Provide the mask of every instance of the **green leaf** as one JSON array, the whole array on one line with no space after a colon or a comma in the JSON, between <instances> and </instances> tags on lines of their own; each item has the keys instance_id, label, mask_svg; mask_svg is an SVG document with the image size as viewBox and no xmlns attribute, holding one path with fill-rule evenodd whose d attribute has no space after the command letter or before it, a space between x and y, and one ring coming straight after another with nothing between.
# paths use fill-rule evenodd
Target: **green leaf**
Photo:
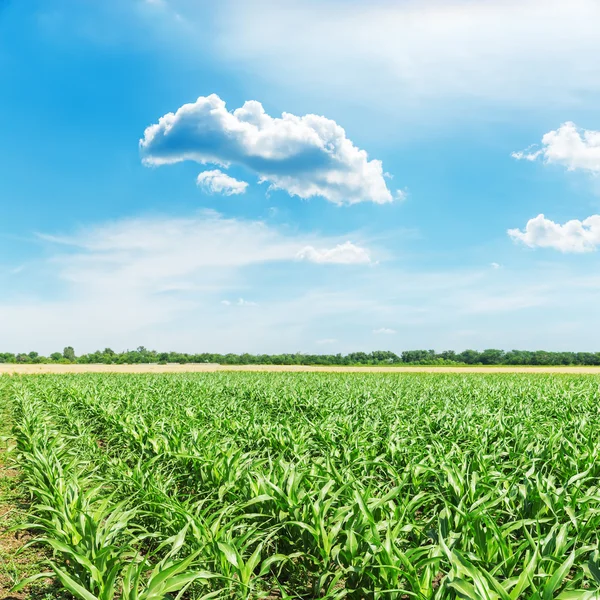
<instances>
[{"instance_id":1,"label":"green leaf","mask_svg":"<svg viewBox=\"0 0 600 600\"><path fill-rule=\"evenodd\" d=\"M236 550L229 544L221 542L219 542L218 546L221 551L225 556L228 562L230 562L234 567L239 568L238 557Z\"/></svg>"},{"instance_id":2,"label":"green leaf","mask_svg":"<svg viewBox=\"0 0 600 600\"><path fill-rule=\"evenodd\" d=\"M596 583L600 585L600 569L599 565L597 561L595 561L593 557L590 557L587 564L589 570L594 579L595 579Z\"/></svg>"},{"instance_id":3,"label":"green leaf","mask_svg":"<svg viewBox=\"0 0 600 600\"><path fill-rule=\"evenodd\" d=\"M45 578L53 578L56 574L53 572L43 572L31 576L21 580L14 586L9 590L12 592L18 592L32 583L40 579Z\"/></svg>"},{"instance_id":4,"label":"green leaf","mask_svg":"<svg viewBox=\"0 0 600 600\"><path fill-rule=\"evenodd\" d=\"M470 600L481 600L481 596L477 592L472 584L464 580L460 579L454 579L446 584L456 591L460 597Z\"/></svg>"},{"instance_id":5,"label":"green leaf","mask_svg":"<svg viewBox=\"0 0 600 600\"><path fill-rule=\"evenodd\" d=\"M81 600L99 600L99 598L83 587L76 581L65 571L61 569L53 563L51 563L55 573L63 586L72 594Z\"/></svg>"},{"instance_id":6,"label":"green leaf","mask_svg":"<svg viewBox=\"0 0 600 600\"><path fill-rule=\"evenodd\" d=\"M573 551L569 556L554 573L548 583L543 587L543 600L552 600L555 593L561 585L566 576L569 572L575 560L575 552Z\"/></svg>"},{"instance_id":7,"label":"green leaf","mask_svg":"<svg viewBox=\"0 0 600 600\"><path fill-rule=\"evenodd\" d=\"M529 587L533 583L532 579L536 568L539 556L536 549L531 559L519 577L515 586L511 592L510 595L511 600L518 600L522 592Z\"/></svg>"}]
</instances>

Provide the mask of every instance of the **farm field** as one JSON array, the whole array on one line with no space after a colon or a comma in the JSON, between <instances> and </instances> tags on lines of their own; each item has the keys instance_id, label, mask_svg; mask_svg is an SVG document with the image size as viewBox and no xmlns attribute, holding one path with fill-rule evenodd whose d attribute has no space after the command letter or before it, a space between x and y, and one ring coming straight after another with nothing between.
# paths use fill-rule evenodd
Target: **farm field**
<instances>
[{"instance_id":1,"label":"farm field","mask_svg":"<svg viewBox=\"0 0 600 600\"><path fill-rule=\"evenodd\" d=\"M26 526L50 559L45 570L75 597L85 600L234 599L325 598L332 599L471 599L590 600L600 598L600 487L600 378L592 375L504 374L270 373L218 372L169 374L91 374L0 377L0 393L14 423L17 467L32 498Z\"/></svg>"}]
</instances>

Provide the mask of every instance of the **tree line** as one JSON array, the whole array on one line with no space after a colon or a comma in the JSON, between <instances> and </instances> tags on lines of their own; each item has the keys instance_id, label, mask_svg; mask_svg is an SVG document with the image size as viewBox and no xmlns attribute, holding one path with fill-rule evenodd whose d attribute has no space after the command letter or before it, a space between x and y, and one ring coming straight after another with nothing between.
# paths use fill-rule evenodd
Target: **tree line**
<instances>
[{"instance_id":1,"label":"tree line","mask_svg":"<svg viewBox=\"0 0 600 600\"><path fill-rule=\"evenodd\" d=\"M600 365L600 352L560 352L487 349L482 351L469 349L461 352L449 351L437 352L433 350L405 350L399 355L389 351L357 352L346 354L308 354L304 353L284 354L235 354L159 352L141 346L136 349L123 352L116 352L109 348L77 356L72 346L68 346L62 351L43 356L34 351L27 353L0 353L0 363L5 363L124 364L155 363L163 364L174 363L214 363L230 365L336 365L344 366L365 365L533 365L541 366Z\"/></svg>"}]
</instances>

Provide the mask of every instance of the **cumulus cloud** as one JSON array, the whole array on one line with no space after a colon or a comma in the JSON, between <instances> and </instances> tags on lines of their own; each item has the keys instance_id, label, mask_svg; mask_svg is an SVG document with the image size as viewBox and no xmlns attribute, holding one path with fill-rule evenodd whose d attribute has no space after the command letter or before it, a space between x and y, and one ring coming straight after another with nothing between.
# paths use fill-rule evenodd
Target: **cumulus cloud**
<instances>
[{"instance_id":1,"label":"cumulus cloud","mask_svg":"<svg viewBox=\"0 0 600 600\"><path fill-rule=\"evenodd\" d=\"M393 329L389 328L378 328L380 329L375 329L374 328L373 333L377 335L392 335L396 333L397 332Z\"/></svg>"},{"instance_id":2,"label":"cumulus cloud","mask_svg":"<svg viewBox=\"0 0 600 600\"><path fill-rule=\"evenodd\" d=\"M379 160L369 160L366 151L358 148L346 136L345 130L333 120L313 114L299 116L284 112L280 118L267 115L260 101L248 101L232 112L227 110L225 102L216 94L199 97L196 102L183 105L174 113L168 113L146 129L140 145L144 164L157 166L191 160L203 164L215 164L225 168L232 164L241 165L257 173L261 182L268 182L272 189L283 189L291 195L306 198L321 196L338 205L370 201L380 204L393 201L393 197L385 182L382 164Z\"/></svg>"},{"instance_id":3,"label":"cumulus cloud","mask_svg":"<svg viewBox=\"0 0 600 600\"><path fill-rule=\"evenodd\" d=\"M582 170L594 173L600 173L600 131L580 129L572 122L566 122L557 129L546 133L542 139L542 147L534 151L534 145L525 150L512 153L513 158L520 160L535 161L540 157L548 163L554 163L563 165L569 170Z\"/></svg>"},{"instance_id":4,"label":"cumulus cloud","mask_svg":"<svg viewBox=\"0 0 600 600\"><path fill-rule=\"evenodd\" d=\"M581 253L595 250L600 244L600 215L593 215L582 221L578 220L571 220L562 225L548 219L542 214L528 221L524 231L517 229L508 229L508 234L513 240L523 243L529 247L552 248L567 253Z\"/></svg>"},{"instance_id":5,"label":"cumulus cloud","mask_svg":"<svg viewBox=\"0 0 600 600\"><path fill-rule=\"evenodd\" d=\"M237 180L218 169L201 172L197 178L197 185L209 193L223 194L228 196L241 194L245 193L248 186L247 182Z\"/></svg>"},{"instance_id":6,"label":"cumulus cloud","mask_svg":"<svg viewBox=\"0 0 600 600\"><path fill-rule=\"evenodd\" d=\"M371 261L370 255L366 249L355 245L348 241L329 249L318 249L312 246L306 246L296 254L298 259L321 264L329 263L330 264L369 264Z\"/></svg>"}]
</instances>

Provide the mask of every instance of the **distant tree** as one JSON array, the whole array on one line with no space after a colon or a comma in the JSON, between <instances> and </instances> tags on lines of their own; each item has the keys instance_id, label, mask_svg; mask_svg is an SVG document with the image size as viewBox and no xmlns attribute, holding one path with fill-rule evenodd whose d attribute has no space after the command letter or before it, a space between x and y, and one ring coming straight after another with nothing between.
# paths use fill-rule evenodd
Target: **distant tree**
<instances>
[{"instance_id":1,"label":"distant tree","mask_svg":"<svg viewBox=\"0 0 600 600\"><path fill-rule=\"evenodd\" d=\"M411 350L403 351L400 357L391 351L379 350L368 353L356 352L345 355L339 354L307 354L299 352L291 354L222 354L206 353L192 354L173 352L157 352L140 346L133 350L117 353L108 348L76 357L73 347L67 346L62 353L54 352L47 358L33 351L28 353L0 353L0 363L42 363L50 361L56 363L107 364L170 363L200 363L207 362L223 364L302 365L363 365L403 363L429 365L441 365L458 363L492 365L504 364L509 365L600 365L600 352L559 352L511 350L506 352L496 349L487 349L481 352L470 349L457 353L451 350L437 353L433 350Z\"/></svg>"},{"instance_id":2,"label":"distant tree","mask_svg":"<svg viewBox=\"0 0 600 600\"><path fill-rule=\"evenodd\" d=\"M356 352L352 353L349 353L348 356L349 360L353 363L360 364L365 364L369 361L369 356L364 352Z\"/></svg>"},{"instance_id":3,"label":"distant tree","mask_svg":"<svg viewBox=\"0 0 600 600\"><path fill-rule=\"evenodd\" d=\"M461 362L468 364L475 364L479 362L480 353L475 350L467 349L459 354L458 357Z\"/></svg>"},{"instance_id":4,"label":"distant tree","mask_svg":"<svg viewBox=\"0 0 600 600\"><path fill-rule=\"evenodd\" d=\"M72 361L74 362L76 358L74 349L70 346L64 348L63 354L63 358L67 360Z\"/></svg>"},{"instance_id":5,"label":"distant tree","mask_svg":"<svg viewBox=\"0 0 600 600\"><path fill-rule=\"evenodd\" d=\"M371 353L372 361L375 363L398 363L402 359L394 353L390 351L374 351ZM330 357L332 358L336 358L336 362L340 359L337 357ZM335 361L331 361L332 363Z\"/></svg>"},{"instance_id":6,"label":"distant tree","mask_svg":"<svg viewBox=\"0 0 600 600\"><path fill-rule=\"evenodd\" d=\"M480 354L479 359L480 362L485 365L496 365L502 363L505 356L503 350L493 349L486 349Z\"/></svg>"},{"instance_id":7,"label":"distant tree","mask_svg":"<svg viewBox=\"0 0 600 600\"><path fill-rule=\"evenodd\" d=\"M427 362L435 359L435 352L432 350L411 350L402 352L401 360L405 363L412 363Z\"/></svg>"}]
</instances>

